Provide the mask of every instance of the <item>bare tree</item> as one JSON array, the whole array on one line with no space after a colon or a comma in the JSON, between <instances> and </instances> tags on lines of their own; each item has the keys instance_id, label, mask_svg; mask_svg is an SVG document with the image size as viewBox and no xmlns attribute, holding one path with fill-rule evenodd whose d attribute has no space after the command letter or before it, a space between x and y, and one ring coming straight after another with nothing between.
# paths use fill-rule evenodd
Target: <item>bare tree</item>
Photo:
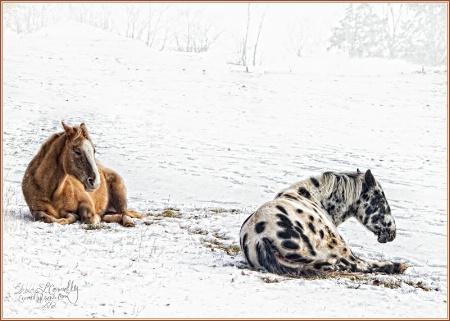
<instances>
[{"instance_id":1,"label":"bare tree","mask_svg":"<svg viewBox=\"0 0 450 321\"><path fill-rule=\"evenodd\" d=\"M260 21L256 38L253 53L253 66L255 66L256 62L256 57L257 49L261 33L267 9L267 6L266 6L261 16L261 17Z\"/></svg>"},{"instance_id":2,"label":"bare tree","mask_svg":"<svg viewBox=\"0 0 450 321\"><path fill-rule=\"evenodd\" d=\"M251 19L250 8L250 3L248 3L247 10L247 20L245 37L242 44L242 53L241 64L246 67L247 72L248 72L247 59L247 47L249 31Z\"/></svg>"},{"instance_id":3,"label":"bare tree","mask_svg":"<svg viewBox=\"0 0 450 321\"><path fill-rule=\"evenodd\" d=\"M111 7L111 6L107 4L103 4L99 7L98 14L98 20L96 26L106 31L111 31L112 14Z\"/></svg>"},{"instance_id":4,"label":"bare tree","mask_svg":"<svg viewBox=\"0 0 450 321\"><path fill-rule=\"evenodd\" d=\"M57 20L51 9L53 8L48 4L33 4L27 3L23 4L15 3L3 3L3 9L4 27L18 33L29 33L37 30Z\"/></svg>"},{"instance_id":5,"label":"bare tree","mask_svg":"<svg viewBox=\"0 0 450 321\"><path fill-rule=\"evenodd\" d=\"M395 4L389 3L383 7L383 13L385 21L384 25L385 27L386 40L390 58L397 58L397 50L401 44L401 40L399 36L403 16L405 15L406 7L404 4L398 3Z\"/></svg>"},{"instance_id":6,"label":"bare tree","mask_svg":"<svg viewBox=\"0 0 450 321\"><path fill-rule=\"evenodd\" d=\"M175 50L186 52L194 52L199 53L208 51L213 44L218 40L221 34L215 27L213 22L206 17L201 11L195 11L188 7L178 11L178 19L182 23L174 28L173 37L175 44Z\"/></svg>"},{"instance_id":7,"label":"bare tree","mask_svg":"<svg viewBox=\"0 0 450 321\"><path fill-rule=\"evenodd\" d=\"M22 33L22 25L20 17L20 12L22 8L23 4L11 3L4 3L3 6L3 25L5 29L8 29L18 33Z\"/></svg>"},{"instance_id":8,"label":"bare tree","mask_svg":"<svg viewBox=\"0 0 450 321\"><path fill-rule=\"evenodd\" d=\"M170 22L168 16L168 12L171 6L167 5L151 3L128 3L115 8L110 4L71 4L70 9L71 17L75 20L107 31L116 33L119 35L144 42L150 47L161 43L161 50L165 48L170 33L173 26ZM160 40L158 37L162 29L162 36ZM165 20L165 26L161 25Z\"/></svg>"},{"instance_id":9,"label":"bare tree","mask_svg":"<svg viewBox=\"0 0 450 321\"><path fill-rule=\"evenodd\" d=\"M70 5L69 12L69 17L78 22L83 23L88 23L89 10L86 4L80 3L75 3Z\"/></svg>"},{"instance_id":10,"label":"bare tree","mask_svg":"<svg viewBox=\"0 0 450 321\"><path fill-rule=\"evenodd\" d=\"M165 20L163 36L161 42L160 52L161 50L162 52L165 48L169 35L169 21L166 14Z\"/></svg>"},{"instance_id":11,"label":"bare tree","mask_svg":"<svg viewBox=\"0 0 450 321\"><path fill-rule=\"evenodd\" d=\"M261 7L259 4L255 6L248 3L246 11L245 32L243 36L237 45L236 54L233 61L229 63L231 63L244 66L248 73L249 55L249 51L252 59L251 63L254 67L257 63L257 58L260 41L264 23L268 6L266 5L262 11L258 15L258 8ZM262 57L262 53L259 53L259 56ZM257 22L256 26L253 24Z\"/></svg>"},{"instance_id":12,"label":"bare tree","mask_svg":"<svg viewBox=\"0 0 450 321\"><path fill-rule=\"evenodd\" d=\"M314 31L318 24L310 18L304 18L301 20L297 19L293 22L287 25L287 38L286 49L294 53L298 57L304 56L307 51L319 45L319 40L314 35Z\"/></svg>"},{"instance_id":13,"label":"bare tree","mask_svg":"<svg viewBox=\"0 0 450 321\"><path fill-rule=\"evenodd\" d=\"M148 9L147 18L145 21L146 28L146 32L145 43L150 47L152 47L155 41L156 36L160 29L160 23L163 16L169 8L170 6L168 5L163 7L162 9L158 10L151 5L153 4L149 4Z\"/></svg>"},{"instance_id":14,"label":"bare tree","mask_svg":"<svg viewBox=\"0 0 450 321\"><path fill-rule=\"evenodd\" d=\"M140 39L143 32L144 27L142 22L141 13L141 5L139 4L127 4L126 9L126 29L125 36L132 39Z\"/></svg>"}]
</instances>

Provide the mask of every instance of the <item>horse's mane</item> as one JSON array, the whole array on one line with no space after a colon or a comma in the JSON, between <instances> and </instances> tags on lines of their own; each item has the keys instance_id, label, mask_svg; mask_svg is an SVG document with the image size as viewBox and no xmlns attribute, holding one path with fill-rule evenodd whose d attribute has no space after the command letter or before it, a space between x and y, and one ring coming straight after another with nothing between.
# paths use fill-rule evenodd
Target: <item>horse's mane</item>
<instances>
[{"instance_id":1,"label":"horse's mane","mask_svg":"<svg viewBox=\"0 0 450 321\"><path fill-rule=\"evenodd\" d=\"M47 154L53 147L54 144L60 137L65 136L65 132L59 132L61 133L56 133L49 137L49 139L42 144L41 147L36 156L36 158L38 161L38 163L41 163L43 159Z\"/></svg>"},{"instance_id":2,"label":"horse's mane","mask_svg":"<svg viewBox=\"0 0 450 321\"><path fill-rule=\"evenodd\" d=\"M76 135L73 139L73 141L76 141L79 137L88 138L83 136L83 132L80 127L76 126L74 127L73 127L76 131Z\"/></svg>"},{"instance_id":3,"label":"horse's mane","mask_svg":"<svg viewBox=\"0 0 450 321\"><path fill-rule=\"evenodd\" d=\"M320 179L321 177L320 191L323 197L329 197L333 192L338 195L343 196L345 200L347 200L351 202L355 200L360 196L362 188L362 184L364 180L364 173L358 172L347 173L343 173L325 172L320 176L316 178Z\"/></svg>"}]
</instances>

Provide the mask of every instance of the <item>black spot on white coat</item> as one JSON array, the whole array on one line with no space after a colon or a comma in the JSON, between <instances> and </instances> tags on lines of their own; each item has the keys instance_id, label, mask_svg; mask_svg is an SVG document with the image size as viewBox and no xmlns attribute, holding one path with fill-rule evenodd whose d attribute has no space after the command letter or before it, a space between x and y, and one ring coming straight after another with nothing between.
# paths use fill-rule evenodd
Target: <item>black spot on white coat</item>
<instances>
[{"instance_id":1,"label":"black spot on white coat","mask_svg":"<svg viewBox=\"0 0 450 321\"><path fill-rule=\"evenodd\" d=\"M257 234L262 233L265 229L265 227L267 223L268 222L262 221L260 222L255 225L255 230Z\"/></svg>"}]
</instances>

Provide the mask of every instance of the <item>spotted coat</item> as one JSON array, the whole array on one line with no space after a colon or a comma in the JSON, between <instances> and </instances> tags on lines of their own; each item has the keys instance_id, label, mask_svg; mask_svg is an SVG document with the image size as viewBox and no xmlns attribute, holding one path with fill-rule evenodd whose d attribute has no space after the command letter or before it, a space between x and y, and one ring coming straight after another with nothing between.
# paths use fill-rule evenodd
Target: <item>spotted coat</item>
<instances>
[{"instance_id":1,"label":"spotted coat","mask_svg":"<svg viewBox=\"0 0 450 321\"><path fill-rule=\"evenodd\" d=\"M408 267L402 263L395 263L388 261L368 262L356 257L337 230L337 226L349 218L354 217L376 235L380 243L393 241L396 235L396 225L383 190L370 171L362 174L359 170L355 173L337 173L327 172L300 182L280 192L275 199L262 205L259 209L245 220L240 230L240 243L245 257L251 267L279 274L291 274L309 276L335 271L360 272L402 273Z\"/></svg>"}]
</instances>

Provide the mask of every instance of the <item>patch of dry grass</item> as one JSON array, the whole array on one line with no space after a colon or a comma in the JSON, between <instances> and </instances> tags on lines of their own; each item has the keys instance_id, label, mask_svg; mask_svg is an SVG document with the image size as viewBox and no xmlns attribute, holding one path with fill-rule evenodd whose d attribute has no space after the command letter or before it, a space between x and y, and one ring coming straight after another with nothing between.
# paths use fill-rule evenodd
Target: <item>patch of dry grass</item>
<instances>
[{"instance_id":1,"label":"patch of dry grass","mask_svg":"<svg viewBox=\"0 0 450 321\"><path fill-rule=\"evenodd\" d=\"M240 247L236 245L228 245L224 243L223 243L216 239L212 241L202 238L200 241L205 244L206 244L207 247L213 249L211 250L218 249L222 250L226 253L231 256L234 256L238 254L240 250Z\"/></svg>"},{"instance_id":2,"label":"patch of dry grass","mask_svg":"<svg viewBox=\"0 0 450 321\"><path fill-rule=\"evenodd\" d=\"M90 230L98 230L107 229L111 229L111 227L106 224L82 224L82 228L85 230L89 231Z\"/></svg>"},{"instance_id":3,"label":"patch of dry grass","mask_svg":"<svg viewBox=\"0 0 450 321\"><path fill-rule=\"evenodd\" d=\"M157 218L181 218L182 216L179 209L178 209L171 207L167 207L160 212L158 213L150 213L149 216Z\"/></svg>"}]
</instances>

